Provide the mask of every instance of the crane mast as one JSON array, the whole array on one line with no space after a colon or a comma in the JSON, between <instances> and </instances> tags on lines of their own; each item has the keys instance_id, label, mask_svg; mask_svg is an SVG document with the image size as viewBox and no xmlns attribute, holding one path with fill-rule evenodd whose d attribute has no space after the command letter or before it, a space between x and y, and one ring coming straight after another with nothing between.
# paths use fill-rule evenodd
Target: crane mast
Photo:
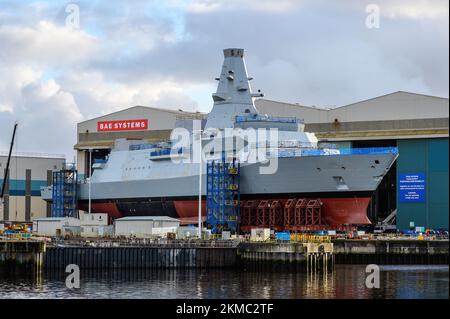
<instances>
[{"instance_id":1,"label":"crane mast","mask_svg":"<svg viewBox=\"0 0 450 319\"><path fill-rule=\"evenodd\" d=\"M15 137L18 124L19 123L15 123L14 127L11 141L5 169L4 174L0 196L0 212L3 219L4 219L4 213L3 215L4 207L3 209L4 203L4 197L5 189L7 181L9 168Z\"/></svg>"}]
</instances>

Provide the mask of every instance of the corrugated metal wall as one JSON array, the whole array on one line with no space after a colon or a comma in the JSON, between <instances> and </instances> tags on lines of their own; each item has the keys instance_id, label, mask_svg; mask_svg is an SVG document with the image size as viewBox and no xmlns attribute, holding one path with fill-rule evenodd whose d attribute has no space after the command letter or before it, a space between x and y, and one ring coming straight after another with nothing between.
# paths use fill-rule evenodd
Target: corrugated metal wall
<instances>
[{"instance_id":1,"label":"corrugated metal wall","mask_svg":"<svg viewBox=\"0 0 450 319\"><path fill-rule=\"evenodd\" d=\"M397 197L397 206L398 210L397 219L397 227L400 229L408 229L411 221L415 222L415 226L422 226L432 228L449 228L449 169L449 149L448 138L437 138L435 139L426 139L398 140L399 156L397 164L397 186L399 174L424 172L426 177L425 196L425 202L421 203L416 203L410 202L406 203L400 202Z\"/></svg>"},{"instance_id":2,"label":"corrugated metal wall","mask_svg":"<svg viewBox=\"0 0 450 319\"><path fill-rule=\"evenodd\" d=\"M19 222L28 222L37 217L45 217L50 209L47 205L41 198L40 187L46 186L53 181L47 179L53 170L58 170L62 168L65 161L64 158L30 157L24 156L13 156L11 159L9 174L5 190L5 198L4 215L0 214L0 220ZM7 156L0 156L0 190L7 159Z\"/></svg>"}]
</instances>

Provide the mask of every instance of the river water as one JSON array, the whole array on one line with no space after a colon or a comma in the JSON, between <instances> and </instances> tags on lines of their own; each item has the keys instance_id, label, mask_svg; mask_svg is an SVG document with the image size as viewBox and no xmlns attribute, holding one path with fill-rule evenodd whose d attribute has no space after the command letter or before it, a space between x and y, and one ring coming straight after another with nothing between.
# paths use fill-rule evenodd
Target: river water
<instances>
[{"instance_id":1,"label":"river water","mask_svg":"<svg viewBox=\"0 0 450 319\"><path fill-rule=\"evenodd\" d=\"M388 266L380 266L380 288L366 288L366 265L336 265L334 270L326 272L282 271L261 272L228 270L164 270L96 272L80 273L80 288L66 288L64 269L57 273L47 273L41 276L12 276L0 275L0 299L17 298L128 298L219 298L223 299L244 298L305 298L314 299L339 298L361 298L365 299L382 298L408 299L449 298L449 265L432 266L428 265Z\"/></svg>"}]
</instances>

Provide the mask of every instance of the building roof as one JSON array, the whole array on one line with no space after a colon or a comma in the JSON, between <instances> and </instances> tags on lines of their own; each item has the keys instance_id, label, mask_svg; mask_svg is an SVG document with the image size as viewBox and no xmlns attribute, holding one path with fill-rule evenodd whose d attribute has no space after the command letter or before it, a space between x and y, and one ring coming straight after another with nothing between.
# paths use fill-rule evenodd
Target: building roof
<instances>
[{"instance_id":1,"label":"building roof","mask_svg":"<svg viewBox=\"0 0 450 319\"><path fill-rule=\"evenodd\" d=\"M283 117L289 115L304 118L306 124L313 123L350 122L373 121L400 120L429 119L448 119L449 115L448 98L438 97L415 93L400 91L353 103L333 108L323 108L313 107L296 104L273 101L263 99L257 100L257 108L262 112L271 113L282 113Z\"/></svg>"},{"instance_id":2,"label":"building roof","mask_svg":"<svg viewBox=\"0 0 450 319\"><path fill-rule=\"evenodd\" d=\"M41 158L56 159L60 159L65 160L65 155L61 154L40 153L24 152L13 152L11 155L12 158ZM1 150L0 151L0 157L7 157L9 153L9 151Z\"/></svg>"},{"instance_id":3,"label":"building roof","mask_svg":"<svg viewBox=\"0 0 450 319\"><path fill-rule=\"evenodd\" d=\"M116 221L168 221L179 222L179 219L174 218L167 216L126 216L128 217L124 217L117 219L114 220Z\"/></svg>"},{"instance_id":4,"label":"building roof","mask_svg":"<svg viewBox=\"0 0 450 319\"><path fill-rule=\"evenodd\" d=\"M33 221L56 221L73 220L78 220L77 218L69 217L41 217L37 218L34 218Z\"/></svg>"},{"instance_id":5,"label":"building roof","mask_svg":"<svg viewBox=\"0 0 450 319\"><path fill-rule=\"evenodd\" d=\"M402 91L401 90L399 91L393 92L382 95L375 97L355 102L345 105L336 107L331 109L335 109L349 106L360 103L378 99L392 95L404 94L411 95L415 95L421 97L432 98L439 99L448 100L448 98L435 96L431 95L424 94L412 92Z\"/></svg>"},{"instance_id":6,"label":"building roof","mask_svg":"<svg viewBox=\"0 0 450 319\"><path fill-rule=\"evenodd\" d=\"M398 136L399 138L448 137L449 98L402 91L397 91L391 93L336 107L330 107L308 106L265 99L256 99L255 104L258 111L273 116L282 116L302 118L305 122L307 131L316 133L320 139L343 138L347 139L360 138L389 138ZM183 117L196 117L205 116L205 113L197 113L143 106L136 106L78 123L78 143L74 149L103 148L111 148L116 138L139 138L151 142L168 138L177 121ZM147 130L141 131L102 132L96 132L99 119L117 120L140 117L149 119L149 126ZM80 124L84 125L82 130Z\"/></svg>"},{"instance_id":7,"label":"building roof","mask_svg":"<svg viewBox=\"0 0 450 319\"><path fill-rule=\"evenodd\" d=\"M184 111L181 109L176 110L163 108L154 107L137 105L135 106L130 107L123 109L121 109L117 111L92 118L89 119L78 123L78 124L82 124L86 122L91 122L89 121L100 119L108 115L111 115L129 111L136 108L159 111L164 112L170 113L178 115L193 115L204 114L200 112L194 112Z\"/></svg>"},{"instance_id":8,"label":"building roof","mask_svg":"<svg viewBox=\"0 0 450 319\"><path fill-rule=\"evenodd\" d=\"M349 104L338 106L332 106L334 107L326 106L304 105L299 103L285 102L281 101L277 101L269 99L258 99L258 100L271 102L272 103L287 104L301 108L314 109L312 110L323 111L338 110L338 109L369 101L375 100L386 97L392 95L404 94L411 95L415 95L421 97L433 98L437 99L448 100L448 98L430 95L412 92L403 91L399 90L401 91L397 91L370 98L353 102Z\"/></svg>"},{"instance_id":9,"label":"building roof","mask_svg":"<svg viewBox=\"0 0 450 319\"><path fill-rule=\"evenodd\" d=\"M317 106L313 105L305 105L295 102L290 102L280 101L264 98L260 98L255 100L255 104L259 103L257 102L259 101L268 102L277 104L281 104L294 106L300 108L310 109L319 111L323 111L325 112L329 110L336 108L334 107Z\"/></svg>"}]
</instances>

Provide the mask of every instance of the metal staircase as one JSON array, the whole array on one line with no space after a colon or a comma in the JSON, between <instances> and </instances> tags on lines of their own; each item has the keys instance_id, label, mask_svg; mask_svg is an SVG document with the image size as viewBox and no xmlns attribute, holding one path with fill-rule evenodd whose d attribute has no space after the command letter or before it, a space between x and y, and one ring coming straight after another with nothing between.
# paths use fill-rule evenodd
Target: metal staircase
<instances>
[{"instance_id":1,"label":"metal staircase","mask_svg":"<svg viewBox=\"0 0 450 319\"><path fill-rule=\"evenodd\" d=\"M62 170L53 172L52 203L52 217L71 217L78 218L77 195L77 182L78 176L77 171L73 168L68 168Z\"/></svg>"},{"instance_id":2,"label":"metal staircase","mask_svg":"<svg viewBox=\"0 0 450 319\"><path fill-rule=\"evenodd\" d=\"M228 230L232 232L237 232L238 228L240 207L240 163L234 159L230 162L226 162L225 158L223 155L221 160L208 161L207 166L207 218L206 223L213 231L213 233L219 233L224 230Z\"/></svg>"}]
</instances>

